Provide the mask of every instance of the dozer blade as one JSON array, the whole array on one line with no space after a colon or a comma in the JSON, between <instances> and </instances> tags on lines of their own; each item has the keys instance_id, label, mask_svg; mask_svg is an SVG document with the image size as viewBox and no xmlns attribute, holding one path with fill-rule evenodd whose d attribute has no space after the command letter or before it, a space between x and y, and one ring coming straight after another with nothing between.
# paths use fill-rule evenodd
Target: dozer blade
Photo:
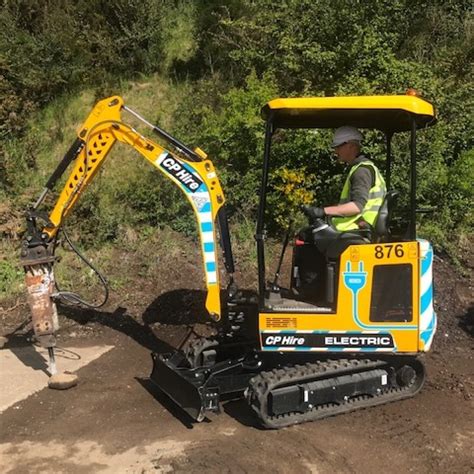
<instances>
[{"instance_id":1,"label":"dozer blade","mask_svg":"<svg viewBox=\"0 0 474 474\"><path fill-rule=\"evenodd\" d=\"M153 368L150 379L156 386L179 406L183 410L197 422L201 422L205 417L205 411L219 411L219 390L215 387L207 387L205 373L202 369L191 369L178 366L184 361L184 357L179 351L171 354L160 354L152 353Z\"/></svg>"}]
</instances>

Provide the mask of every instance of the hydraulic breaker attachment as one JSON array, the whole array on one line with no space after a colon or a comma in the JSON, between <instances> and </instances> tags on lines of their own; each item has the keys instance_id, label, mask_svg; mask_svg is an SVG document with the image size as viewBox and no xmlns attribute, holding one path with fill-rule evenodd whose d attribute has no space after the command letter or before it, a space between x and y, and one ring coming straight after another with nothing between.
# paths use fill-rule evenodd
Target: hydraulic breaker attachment
<instances>
[{"instance_id":1,"label":"hydraulic breaker attachment","mask_svg":"<svg viewBox=\"0 0 474 474\"><path fill-rule=\"evenodd\" d=\"M48 348L50 362L49 369L51 376L57 373L54 354L54 348L56 344L55 333L59 327L56 305L51 297L52 292L54 288L54 275L52 269L51 264L46 263L32 266L25 266L25 279L28 295L27 299L30 308L34 333L38 341L42 347Z\"/></svg>"},{"instance_id":2,"label":"hydraulic breaker attachment","mask_svg":"<svg viewBox=\"0 0 474 474\"><path fill-rule=\"evenodd\" d=\"M30 215L27 220L30 232L24 241L21 253L21 262L25 271L25 282L28 294L27 299L30 309L34 334L41 346L48 349L49 357L49 370L51 377L57 373L54 352L54 348L56 344L55 332L59 329L59 324L56 306L51 296L55 288L53 266L55 258L52 251L52 243L48 243L32 230L36 216Z\"/></svg>"},{"instance_id":3,"label":"hydraulic breaker attachment","mask_svg":"<svg viewBox=\"0 0 474 474\"><path fill-rule=\"evenodd\" d=\"M50 295L52 294L54 287L54 276L52 268L50 264L37 264L39 265L25 267L25 281L28 293L28 303L31 309L33 328L35 335L39 342L44 347L51 347L55 345L54 337L54 333L58 328L58 319L56 306Z\"/></svg>"},{"instance_id":4,"label":"hydraulic breaker attachment","mask_svg":"<svg viewBox=\"0 0 474 474\"><path fill-rule=\"evenodd\" d=\"M50 378L48 382L49 387L55 389L67 389L76 385L78 379L76 375L57 371L54 348L56 347L56 332L59 328L59 323L56 305L52 297L55 290L55 284L53 266L55 258L52 251L54 242L47 242L47 236L41 235L35 231L34 223L37 217L32 211L27 218L29 230L28 236L23 243L21 254L21 262L25 271L25 282L28 294L27 299L31 314L33 330L36 338L41 346L48 349Z\"/></svg>"}]
</instances>

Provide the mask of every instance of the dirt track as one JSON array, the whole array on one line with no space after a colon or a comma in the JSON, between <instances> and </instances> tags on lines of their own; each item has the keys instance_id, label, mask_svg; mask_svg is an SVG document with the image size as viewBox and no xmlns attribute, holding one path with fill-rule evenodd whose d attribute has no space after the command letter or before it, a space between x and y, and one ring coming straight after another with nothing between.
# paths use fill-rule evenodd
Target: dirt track
<instances>
[{"instance_id":1,"label":"dirt track","mask_svg":"<svg viewBox=\"0 0 474 474\"><path fill-rule=\"evenodd\" d=\"M81 473L104 472L334 472L451 472L462 473L474 471L472 444L474 437L474 355L472 289L468 280L454 279L452 269L439 259L436 263L437 307L439 326L433 350L425 359L428 371L428 382L417 398L277 431L261 431L250 411L242 401L227 402L222 414L200 424L193 424L151 386L147 379L151 369L150 350L164 350L176 344L185 332L185 325L194 321L201 310L203 293L194 288L195 275L188 273L189 281L179 282L191 290L170 291L176 281L161 282L161 296L151 302L148 295L157 293L156 281L138 288L133 298L116 296L103 313L62 308L60 344L113 344L115 348L79 371L80 384L70 391L58 392L46 389L7 410L0 416L0 470L8 473L55 472ZM27 307L21 306L2 318L2 334L8 334L27 317ZM27 331L9 339L9 344L25 344Z\"/></svg>"}]
</instances>

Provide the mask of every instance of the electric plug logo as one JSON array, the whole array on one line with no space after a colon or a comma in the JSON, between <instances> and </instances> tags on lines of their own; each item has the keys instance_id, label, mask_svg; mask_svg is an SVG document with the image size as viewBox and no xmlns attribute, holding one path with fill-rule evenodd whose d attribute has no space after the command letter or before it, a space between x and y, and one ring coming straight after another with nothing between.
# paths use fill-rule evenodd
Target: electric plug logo
<instances>
[{"instance_id":1,"label":"electric plug logo","mask_svg":"<svg viewBox=\"0 0 474 474\"><path fill-rule=\"evenodd\" d=\"M352 311L353 317L358 326L365 329L374 330L386 330L390 329L403 330L410 330L417 329L417 325L375 325L363 323L360 318L358 305L359 301L359 293L366 285L368 277L368 272L364 270L364 262L359 260L358 267L358 271L352 271L350 261L348 261L346 265L346 270L343 274L343 279L344 285L352 292Z\"/></svg>"},{"instance_id":2,"label":"electric plug logo","mask_svg":"<svg viewBox=\"0 0 474 474\"><path fill-rule=\"evenodd\" d=\"M364 263L360 260L358 267L358 271L351 271L351 263L349 260L346 265L346 270L343 274L343 280L345 285L352 293L352 308L353 316L359 323L358 306L358 295L361 289L365 287L367 280L367 273L364 269Z\"/></svg>"}]
</instances>

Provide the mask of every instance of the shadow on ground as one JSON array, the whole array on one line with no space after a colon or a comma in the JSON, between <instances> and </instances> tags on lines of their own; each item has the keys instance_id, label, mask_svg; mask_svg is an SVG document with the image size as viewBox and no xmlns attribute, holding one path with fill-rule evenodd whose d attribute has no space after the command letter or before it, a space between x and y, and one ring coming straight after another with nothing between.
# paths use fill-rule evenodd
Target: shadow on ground
<instances>
[{"instance_id":1,"label":"shadow on ground","mask_svg":"<svg viewBox=\"0 0 474 474\"><path fill-rule=\"evenodd\" d=\"M204 305L206 292L197 290L186 290L182 289L168 292L161 295L152 302L141 316L143 323L127 313L127 308L119 307L114 311L110 312L67 305L59 303L58 308L61 314L81 325L85 325L89 323L94 323L102 325L125 334L150 351L160 353L172 351L174 347L160 338L152 328L153 324L158 324L178 326L188 326L198 322L205 322L206 309Z\"/></svg>"},{"instance_id":2,"label":"shadow on ground","mask_svg":"<svg viewBox=\"0 0 474 474\"><path fill-rule=\"evenodd\" d=\"M265 429L259 422L256 414L244 399L235 399L227 402L223 404L223 411L228 415L233 418L242 425L264 431Z\"/></svg>"},{"instance_id":3,"label":"shadow on ground","mask_svg":"<svg viewBox=\"0 0 474 474\"><path fill-rule=\"evenodd\" d=\"M147 308L141 317L145 325L150 325L156 323L178 326L209 322L208 314L205 307L206 291L202 290L179 289L164 293L154 300Z\"/></svg>"},{"instance_id":4,"label":"shadow on ground","mask_svg":"<svg viewBox=\"0 0 474 474\"><path fill-rule=\"evenodd\" d=\"M122 333L131 338L144 347L153 352L166 352L173 349L168 344L161 340L156 336L148 325L141 324L135 319L131 315L127 314L127 309L119 306L114 312L108 312L70 306L59 304L58 309L64 316L74 321L80 325L85 325L89 323L97 323Z\"/></svg>"},{"instance_id":5,"label":"shadow on ground","mask_svg":"<svg viewBox=\"0 0 474 474\"><path fill-rule=\"evenodd\" d=\"M472 337L474 337L474 305L471 305L467 310L467 312L459 318L459 325L466 333Z\"/></svg>"}]
</instances>

